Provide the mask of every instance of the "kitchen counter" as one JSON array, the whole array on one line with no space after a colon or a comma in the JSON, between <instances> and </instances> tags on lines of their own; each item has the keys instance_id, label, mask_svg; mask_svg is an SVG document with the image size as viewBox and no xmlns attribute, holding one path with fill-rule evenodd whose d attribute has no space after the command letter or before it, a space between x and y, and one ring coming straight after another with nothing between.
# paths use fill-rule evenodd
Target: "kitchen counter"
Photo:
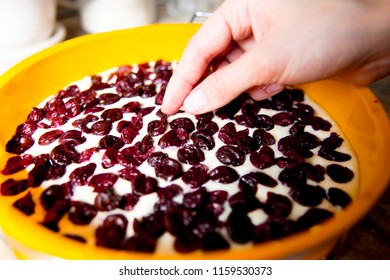
<instances>
[{"instance_id":1,"label":"kitchen counter","mask_svg":"<svg viewBox=\"0 0 390 280\"><path fill-rule=\"evenodd\" d=\"M336 248L328 258L331 259L340 259L359 260L364 259L368 260L377 259L381 259L390 260L390 186L387 190L380 199L374 206L371 211L342 238ZM60 21L66 27L67 33L66 40L86 34L81 27L79 17L77 11L63 11L60 14ZM371 85L371 88L390 116L390 77L388 77ZM190 19L168 17L160 8L157 17L157 22L175 22L180 21L185 22ZM6 254L6 247L2 247L1 238L0 239L0 259L9 258L13 257Z\"/></svg>"}]
</instances>

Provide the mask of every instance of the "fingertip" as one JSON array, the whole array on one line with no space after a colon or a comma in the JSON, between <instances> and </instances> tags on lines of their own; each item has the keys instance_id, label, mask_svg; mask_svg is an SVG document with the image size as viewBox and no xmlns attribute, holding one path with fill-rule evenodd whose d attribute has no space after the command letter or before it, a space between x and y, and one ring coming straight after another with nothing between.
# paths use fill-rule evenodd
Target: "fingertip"
<instances>
[{"instance_id":1,"label":"fingertip","mask_svg":"<svg viewBox=\"0 0 390 280\"><path fill-rule=\"evenodd\" d=\"M190 93L184 101L183 106L185 112L192 114L200 114L198 113L205 111L203 110L207 110L207 99L205 94L203 90L199 87L197 87Z\"/></svg>"},{"instance_id":2,"label":"fingertip","mask_svg":"<svg viewBox=\"0 0 390 280\"><path fill-rule=\"evenodd\" d=\"M254 100L258 100L258 101L269 98L276 94L280 92L285 88L283 85L279 84L270 84L268 85L263 85L254 87L249 90L248 89L248 93Z\"/></svg>"},{"instance_id":3,"label":"fingertip","mask_svg":"<svg viewBox=\"0 0 390 280\"><path fill-rule=\"evenodd\" d=\"M165 94L163 101L161 105L161 112L167 115L171 115L175 113L180 109L181 103L178 103L174 101L172 101L171 95Z\"/></svg>"},{"instance_id":4,"label":"fingertip","mask_svg":"<svg viewBox=\"0 0 390 280\"><path fill-rule=\"evenodd\" d=\"M168 105L166 104L168 103L163 103L161 106L161 112L167 115L173 115L173 114L178 111L176 111Z\"/></svg>"},{"instance_id":5,"label":"fingertip","mask_svg":"<svg viewBox=\"0 0 390 280\"><path fill-rule=\"evenodd\" d=\"M265 87L265 90L268 94L273 95L278 93L282 91L285 87L284 85L280 84L270 84Z\"/></svg>"},{"instance_id":6,"label":"fingertip","mask_svg":"<svg viewBox=\"0 0 390 280\"><path fill-rule=\"evenodd\" d=\"M190 84L186 83L183 79L174 74L171 78L168 84L166 89L161 107L161 110L164 114L171 115L175 113L180 109L182 105L184 100L192 88Z\"/></svg>"}]
</instances>

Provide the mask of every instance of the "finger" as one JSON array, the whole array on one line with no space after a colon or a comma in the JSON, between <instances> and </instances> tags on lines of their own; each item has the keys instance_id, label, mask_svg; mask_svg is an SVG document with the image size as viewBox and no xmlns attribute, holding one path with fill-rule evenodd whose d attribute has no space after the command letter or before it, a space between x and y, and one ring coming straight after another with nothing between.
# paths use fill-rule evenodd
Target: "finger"
<instances>
[{"instance_id":1,"label":"finger","mask_svg":"<svg viewBox=\"0 0 390 280\"><path fill-rule=\"evenodd\" d=\"M255 45L255 41L252 35L250 37L243 40L233 42L230 48L229 49L223 56L227 61L232 62L239 58L242 54L249 50Z\"/></svg>"},{"instance_id":2,"label":"finger","mask_svg":"<svg viewBox=\"0 0 390 280\"><path fill-rule=\"evenodd\" d=\"M208 48L212 31L215 29L224 29L223 27L213 26L210 32L207 28L208 25L204 25L206 29L202 29L191 39L180 60L167 86L167 87L162 106L162 111L167 114L172 114L178 111L186 97L200 79L210 63L212 59L229 46L228 42L232 37L228 34L221 34L221 37L213 47ZM219 22L221 21L215 20L210 18L212 22ZM205 39L209 41L206 43Z\"/></svg>"},{"instance_id":3,"label":"finger","mask_svg":"<svg viewBox=\"0 0 390 280\"><path fill-rule=\"evenodd\" d=\"M250 96L255 100L261 100L266 99L282 91L285 87L284 85L278 84L268 84L270 85L266 85L256 86L253 88L247 91Z\"/></svg>"},{"instance_id":4,"label":"finger","mask_svg":"<svg viewBox=\"0 0 390 280\"><path fill-rule=\"evenodd\" d=\"M213 62L212 65L213 72L217 71L229 65L230 64L230 60L229 62L225 57L218 59ZM208 75L203 79L203 80L207 78ZM209 75L211 74L210 72Z\"/></svg>"},{"instance_id":5,"label":"finger","mask_svg":"<svg viewBox=\"0 0 390 280\"><path fill-rule=\"evenodd\" d=\"M223 4L202 26L197 33L193 36L185 49L176 69L173 74L167 87L162 107L162 111L167 114L171 114L177 111L187 96L200 79L212 60L228 49L233 39L241 39L247 36L248 28L242 28L233 35L232 28L236 22L228 22L224 16L232 13L225 10L230 9L235 11L235 5L226 5L226 8ZM241 6L239 10L244 10Z\"/></svg>"},{"instance_id":6,"label":"finger","mask_svg":"<svg viewBox=\"0 0 390 280\"><path fill-rule=\"evenodd\" d=\"M183 106L185 111L194 114L199 114L207 112L223 106L232 100L241 93L249 89L253 88L259 84L266 84L270 83L277 68L268 61L266 53L260 48L254 48L243 54L233 62L216 71L210 75L195 88L188 96L185 100ZM263 59L261 61L259 57ZM269 90L273 88L271 86Z\"/></svg>"},{"instance_id":7,"label":"finger","mask_svg":"<svg viewBox=\"0 0 390 280\"><path fill-rule=\"evenodd\" d=\"M231 63L233 62L243 55L244 51L239 45L235 44L236 45L232 46L230 50L224 55L224 59Z\"/></svg>"}]
</instances>

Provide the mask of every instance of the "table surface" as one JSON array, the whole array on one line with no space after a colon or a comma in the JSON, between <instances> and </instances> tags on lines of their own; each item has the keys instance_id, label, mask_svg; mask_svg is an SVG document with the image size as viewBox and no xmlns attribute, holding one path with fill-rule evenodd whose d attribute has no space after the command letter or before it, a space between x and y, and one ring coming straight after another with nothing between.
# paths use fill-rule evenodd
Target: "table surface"
<instances>
[{"instance_id":1,"label":"table surface","mask_svg":"<svg viewBox=\"0 0 390 280\"><path fill-rule=\"evenodd\" d=\"M367 215L346 234L340 241L338 245L328 258L330 259L353 260L374 260L379 259L386 260L390 260L390 187L389 187ZM73 11L69 11L64 13L60 20L65 26L67 30L67 35L66 39L70 39L85 34L80 24L78 13ZM373 84L370 87L382 104L390 116L390 76ZM0 259L14 259L13 255L2 241L0 231ZM183 18L172 18L159 11L157 18L157 22L172 22L183 21Z\"/></svg>"}]
</instances>

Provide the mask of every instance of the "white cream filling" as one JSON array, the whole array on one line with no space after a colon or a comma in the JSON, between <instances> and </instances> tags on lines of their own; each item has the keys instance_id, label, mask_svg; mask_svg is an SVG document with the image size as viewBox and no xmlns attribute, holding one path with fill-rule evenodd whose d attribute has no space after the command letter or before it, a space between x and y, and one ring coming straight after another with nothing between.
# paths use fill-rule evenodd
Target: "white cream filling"
<instances>
[{"instance_id":1,"label":"white cream filling","mask_svg":"<svg viewBox=\"0 0 390 280\"><path fill-rule=\"evenodd\" d=\"M338 150L350 154L353 158L346 162L337 163L354 170L355 176L353 180L345 184L337 184L325 173L325 180L319 183L326 191L330 187L339 187L346 192L353 198L357 195L358 177L358 169L356 157L346 139L334 121L316 104L305 95L305 103L313 107L317 115L331 122L333 131L340 135L345 140ZM129 222L127 237L134 235L132 224L134 219L140 219L153 213L154 204L158 201L157 193L153 193L148 195L142 196L132 211L125 211L121 209L98 213L90 225L96 226L103 221L105 217L114 213L120 213L126 216ZM148 122L161 119L155 114L160 107L154 104L155 98L131 97L133 98L122 98L116 103L104 106L105 110L111 108L120 108L131 101L138 101L142 107L156 107L153 112L143 117L143 126L138 135L131 144L126 144L122 149L131 146L142 139L147 133ZM234 167L240 177L251 172L265 172L276 180L282 169L275 165L261 171L252 165L247 154L244 165ZM48 130L39 128L33 135L36 144L25 153L35 156L49 152L58 145L58 141L46 146L37 145L39 137ZM93 205L97 193L93 192L93 188L88 186L75 186L73 200L86 202ZM205 159L203 163L211 170L216 167L222 165L215 156L217 149L225 144L218 138L218 132L213 136L216 146L212 151L204 151ZM258 184L257 198L262 202L266 201L268 192L278 193L289 197L288 193L289 188L278 181L278 185L272 188ZM223 184L210 180L203 185L208 191L219 190L227 191L230 197L239 191L238 181L228 184ZM124 167L118 164L105 170L100 163L105 150L101 150L93 155L90 161L98 163L94 175L107 172L116 174ZM275 125L274 129L268 132L273 134L276 140L276 144L270 146L275 154L275 158L283 155L277 148L278 139L288 135L290 126L284 127ZM69 174L75 169L88 163L77 164L73 163L67 166L65 175L59 179L42 182L42 188L46 188L52 185L66 183L69 179ZM78 152L93 147L97 147L102 136L83 133L83 136L87 138L86 142L75 147ZM173 252L172 245L174 239L169 233L165 233L160 239L157 246L157 251ZM119 178L113 187L117 194L122 195L131 192L131 183L126 180ZM257 209L248 214L254 225L258 225L264 222L268 217L262 209ZM293 203L293 208L288 218L295 220L303 214L308 208L295 202L291 199ZM178 147L170 147L162 150L157 144L162 135L153 138L156 152L161 150L173 158L177 158ZM179 178L170 182L157 177L158 185L162 187L173 184L181 185L185 193L192 190ZM320 157L316 153L317 149L313 149L314 154L307 162L325 166L331 163ZM155 170L145 161L137 169L148 176L155 177ZM59 127L51 129L60 129L64 131L75 129L72 125L73 121L85 117L86 113L81 114ZM90 76L71 84L78 86L82 92L90 87ZM330 132L314 131L310 126L306 126L305 131L312 133L322 140L330 135ZM168 123L179 117L189 117L195 125L197 121L195 116L179 113L168 117ZM334 211L340 210L324 198L322 202L318 207ZM218 218L225 222L231 211L229 204L224 202L224 211ZM232 121L214 117L213 121L217 122L219 128ZM120 137L117 127L119 120L113 124L110 135ZM103 82L107 81L109 74L117 69L111 69L98 74L103 77ZM115 93L115 87L96 91L99 95L105 93ZM273 110L261 109L260 113L271 116L279 112ZM123 113L123 120L129 120L137 114L134 113ZM222 234L234 247L241 246L230 240L228 235L223 229ZM192 165L182 164L183 172L187 171ZM179 203L182 199L182 194L173 199ZM236 124L237 131L247 127ZM41 103L38 107L43 108L49 98ZM100 118L103 111L92 114ZM254 128L249 128L249 135L253 136ZM313 182L313 186L319 184ZM169 125L166 131L170 130ZM190 139L188 143L193 143Z\"/></svg>"}]
</instances>

